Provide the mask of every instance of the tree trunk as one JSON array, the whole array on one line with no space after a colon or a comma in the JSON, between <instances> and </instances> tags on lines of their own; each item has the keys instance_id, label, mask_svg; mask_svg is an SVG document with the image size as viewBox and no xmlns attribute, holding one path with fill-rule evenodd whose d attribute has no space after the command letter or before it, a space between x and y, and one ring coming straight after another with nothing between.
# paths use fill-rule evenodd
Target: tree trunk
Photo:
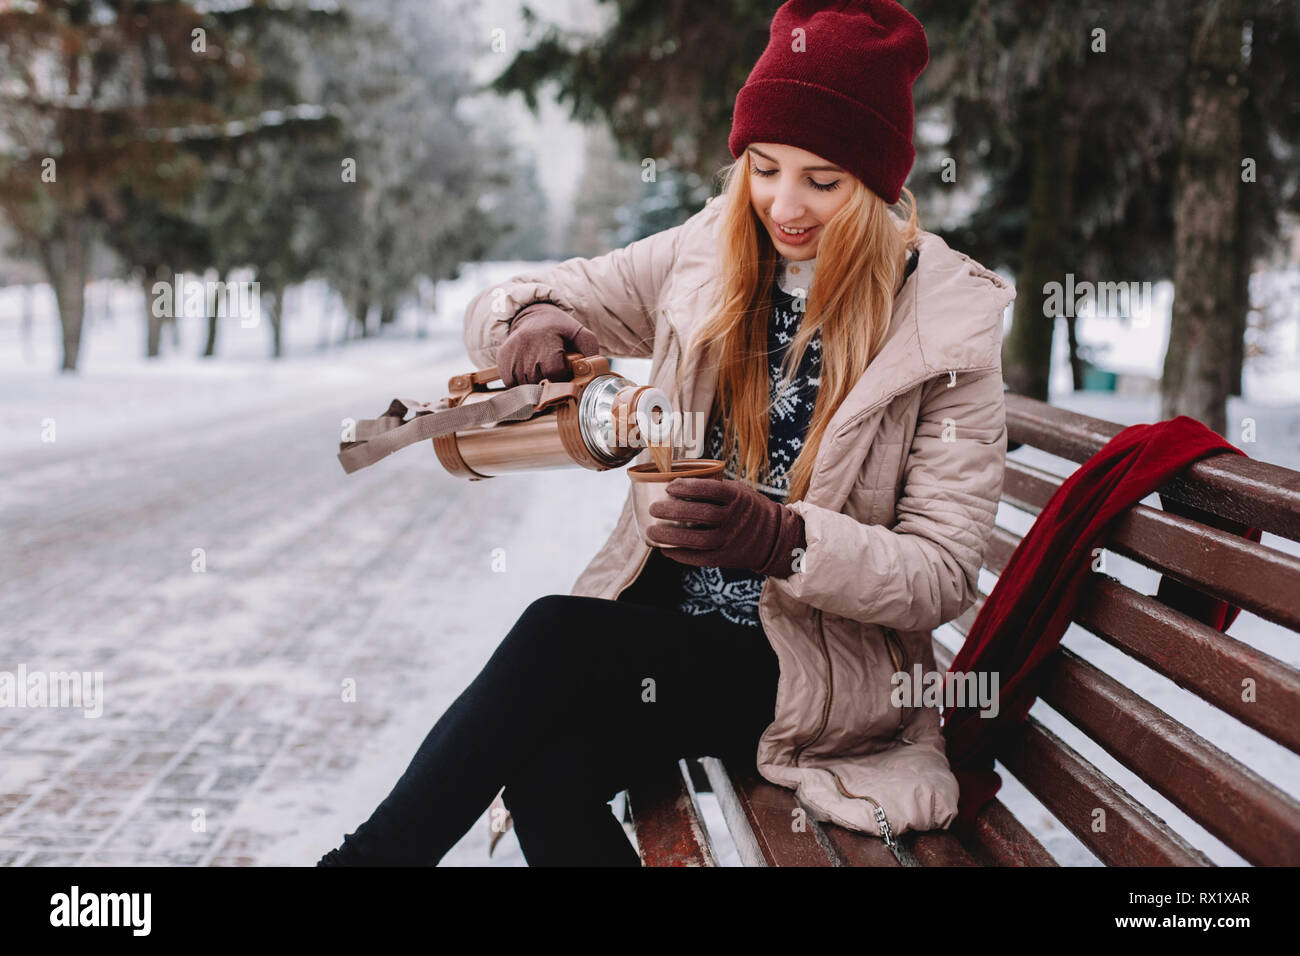
<instances>
[{"instance_id":1,"label":"tree trunk","mask_svg":"<svg viewBox=\"0 0 1300 956\"><path fill-rule=\"evenodd\" d=\"M111 325L114 319L113 304L114 297L112 287L105 283L101 296L101 305L98 313L97 320L102 320L105 325Z\"/></svg>"},{"instance_id":2,"label":"tree trunk","mask_svg":"<svg viewBox=\"0 0 1300 956\"><path fill-rule=\"evenodd\" d=\"M215 357L219 323L218 309L215 302L209 302L205 294L204 301L207 328L205 344L200 357L206 358ZM226 275L218 272L217 277L217 288L225 288ZM227 297L227 311L230 311L229 297Z\"/></svg>"},{"instance_id":3,"label":"tree trunk","mask_svg":"<svg viewBox=\"0 0 1300 956\"><path fill-rule=\"evenodd\" d=\"M1013 323L1002 348L1004 377L1010 391L1047 401L1055 317L1043 315L1045 285L1050 282L1064 283L1064 218L1069 185L1065 180L1068 165L1062 130L1063 99L1059 79L1050 78L1037 93L1028 113L1032 162L1028 215L1022 255L1022 274L1016 277L1019 293L1015 301Z\"/></svg>"},{"instance_id":4,"label":"tree trunk","mask_svg":"<svg viewBox=\"0 0 1300 956\"><path fill-rule=\"evenodd\" d=\"M41 248L45 269L56 295L62 334L62 357L61 372L75 372L78 363L85 310L85 289L88 267L90 228L86 219L76 214L68 214L64 219L60 238L43 242Z\"/></svg>"},{"instance_id":5,"label":"tree trunk","mask_svg":"<svg viewBox=\"0 0 1300 956\"><path fill-rule=\"evenodd\" d=\"M380 330L382 332L386 326L390 326L395 321L397 313L396 306L391 300L385 300L382 305L379 318Z\"/></svg>"},{"instance_id":6,"label":"tree trunk","mask_svg":"<svg viewBox=\"0 0 1300 956\"><path fill-rule=\"evenodd\" d=\"M272 287L271 296L272 302L271 307L270 326L272 339L271 346L271 358L280 359L283 355L282 342L283 307L285 288L281 285L277 284Z\"/></svg>"},{"instance_id":7,"label":"tree trunk","mask_svg":"<svg viewBox=\"0 0 1300 956\"><path fill-rule=\"evenodd\" d=\"M318 338L316 348L320 350L327 349L330 345L336 294L333 289L327 287L323 300L318 311Z\"/></svg>"},{"instance_id":8,"label":"tree trunk","mask_svg":"<svg viewBox=\"0 0 1300 956\"><path fill-rule=\"evenodd\" d=\"M1063 153L1063 171L1061 187L1062 258L1063 262L1078 263L1082 258L1077 254L1078 240L1077 230L1071 228L1074 221L1074 187L1081 136L1077 122L1067 118L1062 121L1065 127L1062 145ZM1084 386L1085 363L1079 353L1079 345L1077 333L1077 318L1071 309L1065 319L1068 345L1068 360L1070 365L1073 391L1081 391Z\"/></svg>"},{"instance_id":9,"label":"tree trunk","mask_svg":"<svg viewBox=\"0 0 1300 956\"><path fill-rule=\"evenodd\" d=\"M354 316L355 322L359 330L359 337L364 339L369 337L369 332L368 317L370 309L370 301L368 296L360 296L356 302Z\"/></svg>"},{"instance_id":10,"label":"tree trunk","mask_svg":"<svg viewBox=\"0 0 1300 956\"><path fill-rule=\"evenodd\" d=\"M147 318L146 353L146 358L157 358L160 354L160 344L163 318L155 316L151 310Z\"/></svg>"},{"instance_id":11,"label":"tree trunk","mask_svg":"<svg viewBox=\"0 0 1300 956\"><path fill-rule=\"evenodd\" d=\"M1226 437L1226 401L1231 378L1229 367L1234 329L1233 308L1238 289L1238 192L1241 139L1240 106L1245 84L1241 82L1242 0L1197 0L1189 20L1187 85L1174 202L1174 297L1169 342L1163 370L1161 418L1187 415Z\"/></svg>"},{"instance_id":12,"label":"tree trunk","mask_svg":"<svg viewBox=\"0 0 1300 956\"><path fill-rule=\"evenodd\" d=\"M1245 358L1245 341L1251 304L1249 284L1252 263L1251 246L1252 227L1249 221L1249 206L1239 192L1237 206L1237 239L1233 264L1234 286L1228 317L1232 325L1227 360L1227 395L1242 397L1242 377ZM1241 187L1239 175L1236 180Z\"/></svg>"},{"instance_id":13,"label":"tree trunk","mask_svg":"<svg viewBox=\"0 0 1300 956\"><path fill-rule=\"evenodd\" d=\"M146 297L146 358L157 358L160 354L162 327L167 316L157 316L153 300L153 288L157 282L172 282L173 277L169 269L163 265L145 269ZM169 297L170 307L169 312L174 313L183 307L183 301L178 302Z\"/></svg>"},{"instance_id":14,"label":"tree trunk","mask_svg":"<svg viewBox=\"0 0 1300 956\"><path fill-rule=\"evenodd\" d=\"M427 307L422 295L419 308L417 312L416 329L416 338L423 339L427 337L427 325L430 315L436 314L437 296L437 286L435 282Z\"/></svg>"},{"instance_id":15,"label":"tree trunk","mask_svg":"<svg viewBox=\"0 0 1300 956\"><path fill-rule=\"evenodd\" d=\"M1251 305L1249 283L1255 249L1253 239L1255 235L1254 208L1246 199L1246 184L1242 183L1239 165L1236 180L1238 191L1237 234L1240 240L1236 243L1234 308L1230 314L1234 324L1232 335L1232 349L1229 359L1228 395L1242 397L1242 377L1245 360L1245 339ZM1266 147L1263 141L1262 119L1252 95L1255 80L1252 76L1252 65L1243 58L1241 73L1246 91L1239 113L1242 125L1242 155L1257 158L1264 154Z\"/></svg>"},{"instance_id":16,"label":"tree trunk","mask_svg":"<svg viewBox=\"0 0 1300 956\"><path fill-rule=\"evenodd\" d=\"M35 286L23 285L23 307L21 325L21 335L23 346L23 353L26 360L30 361L34 356L34 348L33 335Z\"/></svg>"},{"instance_id":17,"label":"tree trunk","mask_svg":"<svg viewBox=\"0 0 1300 956\"><path fill-rule=\"evenodd\" d=\"M1071 370L1072 386L1075 391L1081 391L1084 387L1085 364L1079 352L1077 333L1077 317L1070 315L1065 318L1069 353L1069 361Z\"/></svg>"}]
</instances>

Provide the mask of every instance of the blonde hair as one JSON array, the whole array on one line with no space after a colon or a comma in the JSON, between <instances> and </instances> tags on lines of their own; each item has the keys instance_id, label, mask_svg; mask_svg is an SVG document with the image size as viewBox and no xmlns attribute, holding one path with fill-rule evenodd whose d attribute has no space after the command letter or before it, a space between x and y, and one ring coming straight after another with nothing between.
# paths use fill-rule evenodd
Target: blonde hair
<instances>
[{"instance_id":1,"label":"blonde hair","mask_svg":"<svg viewBox=\"0 0 1300 956\"><path fill-rule=\"evenodd\" d=\"M799 454L789 472L788 504L802 499L807 492L817 451L830 419L880 349L891 320L894 298L906 266L906 250L916 243L920 228L914 195L905 188L908 218L902 221L881 198L854 176L846 177L852 194L824 227L818 250L815 278L809 290L799 331L788 347L781 373L787 383L794 375L812 336L821 330L821 376L813 416ZM707 349L719 372L713 412L721 417L724 435L723 460L736 448L740 479L754 488L760 480L770 481L768 443L771 405L767 342L771 297L780 255L751 205L747 151L724 169L719 237L721 278L709 317L692 333L684 354Z\"/></svg>"}]
</instances>

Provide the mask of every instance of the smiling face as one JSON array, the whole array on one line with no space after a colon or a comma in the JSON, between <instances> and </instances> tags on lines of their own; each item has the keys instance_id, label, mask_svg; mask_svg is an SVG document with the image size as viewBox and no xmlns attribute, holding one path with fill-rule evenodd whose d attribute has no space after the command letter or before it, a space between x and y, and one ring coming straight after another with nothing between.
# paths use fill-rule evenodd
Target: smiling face
<instances>
[{"instance_id":1,"label":"smiling face","mask_svg":"<svg viewBox=\"0 0 1300 956\"><path fill-rule=\"evenodd\" d=\"M747 147L750 199L754 210L767 229L779 253L791 260L807 260L815 257L824 227L851 195L852 174L806 150L783 144L755 143Z\"/></svg>"}]
</instances>

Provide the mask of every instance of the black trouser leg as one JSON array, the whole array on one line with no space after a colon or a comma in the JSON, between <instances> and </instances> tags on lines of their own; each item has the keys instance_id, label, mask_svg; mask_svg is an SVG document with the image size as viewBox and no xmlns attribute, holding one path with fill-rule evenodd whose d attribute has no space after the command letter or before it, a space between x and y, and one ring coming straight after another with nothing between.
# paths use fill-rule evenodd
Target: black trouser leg
<instances>
[{"instance_id":1,"label":"black trouser leg","mask_svg":"<svg viewBox=\"0 0 1300 956\"><path fill-rule=\"evenodd\" d=\"M568 865L613 866L640 866L640 858L621 823L611 811L608 802L621 787L593 788L566 775L563 767L547 772L516 776L506 787L503 799L512 816L513 826L529 866Z\"/></svg>"},{"instance_id":2,"label":"black trouser leg","mask_svg":"<svg viewBox=\"0 0 1300 956\"><path fill-rule=\"evenodd\" d=\"M635 854L604 803L643 767L698 754L752 756L759 735L773 716L777 661L761 629L732 624L714 616L694 617L667 609L585 597L552 594L531 603L476 678L433 727L397 784L368 820L322 863L433 865L465 834L503 784L525 855L530 863L635 862Z\"/></svg>"}]
</instances>

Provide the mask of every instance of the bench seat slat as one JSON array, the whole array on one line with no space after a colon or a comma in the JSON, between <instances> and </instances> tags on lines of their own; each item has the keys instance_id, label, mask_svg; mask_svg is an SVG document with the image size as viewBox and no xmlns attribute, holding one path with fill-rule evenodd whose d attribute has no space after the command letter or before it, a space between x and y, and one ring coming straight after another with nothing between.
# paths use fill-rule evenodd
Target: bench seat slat
<instances>
[{"instance_id":1,"label":"bench seat slat","mask_svg":"<svg viewBox=\"0 0 1300 956\"><path fill-rule=\"evenodd\" d=\"M658 777L647 777L628 791L628 799L635 828L638 850L646 867L696 866L716 866L693 790L679 760L669 771Z\"/></svg>"},{"instance_id":2,"label":"bench seat slat","mask_svg":"<svg viewBox=\"0 0 1300 956\"><path fill-rule=\"evenodd\" d=\"M946 867L975 867L985 865L965 847L954 833L943 831L929 831L925 832L904 834L902 842L908 846L919 865L929 867L935 866Z\"/></svg>"},{"instance_id":3,"label":"bench seat slat","mask_svg":"<svg viewBox=\"0 0 1300 956\"><path fill-rule=\"evenodd\" d=\"M821 843L810 820L801 830L795 828L795 811L801 809L792 791L775 785L761 778L735 772L717 758L707 757L701 760L742 861L747 866L833 866L836 862Z\"/></svg>"},{"instance_id":4,"label":"bench seat slat","mask_svg":"<svg viewBox=\"0 0 1300 956\"><path fill-rule=\"evenodd\" d=\"M974 857L986 866L1043 867L1060 866L1053 857L1000 800L994 798L977 815L970 833L962 835L964 844Z\"/></svg>"},{"instance_id":5,"label":"bench seat slat","mask_svg":"<svg viewBox=\"0 0 1300 956\"><path fill-rule=\"evenodd\" d=\"M920 865L908 848L906 838L911 834L906 834L898 842L900 852L898 858L891 852L881 838L828 823L819 822L812 824L838 866L883 868Z\"/></svg>"}]
</instances>

